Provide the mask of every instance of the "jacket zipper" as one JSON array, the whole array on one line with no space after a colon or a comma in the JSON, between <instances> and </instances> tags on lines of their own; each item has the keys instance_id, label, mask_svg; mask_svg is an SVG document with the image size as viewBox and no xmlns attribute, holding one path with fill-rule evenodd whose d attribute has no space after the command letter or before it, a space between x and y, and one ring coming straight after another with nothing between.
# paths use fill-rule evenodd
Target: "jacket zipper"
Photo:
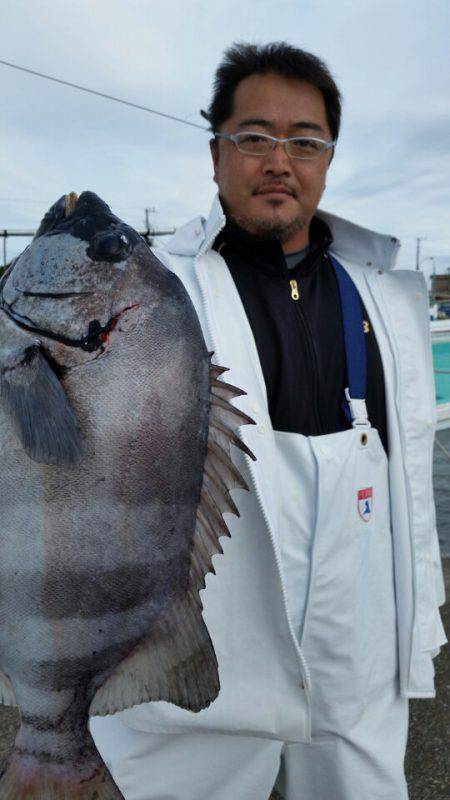
<instances>
[{"instance_id":1,"label":"jacket zipper","mask_svg":"<svg viewBox=\"0 0 450 800\"><path fill-rule=\"evenodd\" d=\"M293 643L299 659L304 680L304 689L310 691L311 689L311 678L309 668L302 651L296 638L289 612L287 602L286 591L283 579L281 559L278 552L274 534L263 504L260 490L257 482L252 459L248 455L244 454L252 481L253 486L270 538L273 552L280 580L282 599L289 630L291 635L291 639ZM200 288L207 325L209 340L214 348L214 352L218 353L215 340L213 335L210 315L205 291L201 281L199 281ZM207 253L215 239L225 225L225 219L221 225L200 249L194 260L196 266L198 263L198 259Z\"/></svg>"},{"instance_id":2,"label":"jacket zipper","mask_svg":"<svg viewBox=\"0 0 450 800\"><path fill-rule=\"evenodd\" d=\"M299 295L298 285L296 280L290 280L291 294L291 298L295 301L299 300L300 294Z\"/></svg>"}]
</instances>

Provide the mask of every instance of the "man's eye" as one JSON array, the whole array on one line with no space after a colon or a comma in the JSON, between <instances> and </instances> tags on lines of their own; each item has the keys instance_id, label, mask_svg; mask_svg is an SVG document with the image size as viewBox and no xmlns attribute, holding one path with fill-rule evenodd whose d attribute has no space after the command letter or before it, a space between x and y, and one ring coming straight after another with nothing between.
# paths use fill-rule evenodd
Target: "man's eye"
<instances>
[{"instance_id":1,"label":"man's eye","mask_svg":"<svg viewBox=\"0 0 450 800\"><path fill-rule=\"evenodd\" d=\"M291 148L301 151L308 151L315 152L320 151L323 147L322 143L314 139L303 138L293 139L290 143Z\"/></svg>"},{"instance_id":2,"label":"man's eye","mask_svg":"<svg viewBox=\"0 0 450 800\"><path fill-rule=\"evenodd\" d=\"M239 136L239 141L245 144L250 143L256 143L254 144L260 143L266 139L264 137L257 134L243 134Z\"/></svg>"}]
</instances>

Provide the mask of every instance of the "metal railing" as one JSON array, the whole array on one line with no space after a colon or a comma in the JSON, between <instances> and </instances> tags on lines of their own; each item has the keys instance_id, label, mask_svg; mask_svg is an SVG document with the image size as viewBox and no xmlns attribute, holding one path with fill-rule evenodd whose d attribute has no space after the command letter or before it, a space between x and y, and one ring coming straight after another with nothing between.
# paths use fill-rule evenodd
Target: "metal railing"
<instances>
[{"instance_id":1,"label":"metal railing","mask_svg":"<svg viewBox=\"0 0 450 800\"><path fill-rule=\"evenodd\" d=\"M36 232L37 231L25 229L23 230L0 229L0 235L3 239L3 268L7 267L7 239L11 237L33 238ZM175 228L164 230L154 230L148 227L146 230L138 231L139 235L143 237L150 246L152 243L153 237L175 234Z\"/></svg>"}]
</instances>

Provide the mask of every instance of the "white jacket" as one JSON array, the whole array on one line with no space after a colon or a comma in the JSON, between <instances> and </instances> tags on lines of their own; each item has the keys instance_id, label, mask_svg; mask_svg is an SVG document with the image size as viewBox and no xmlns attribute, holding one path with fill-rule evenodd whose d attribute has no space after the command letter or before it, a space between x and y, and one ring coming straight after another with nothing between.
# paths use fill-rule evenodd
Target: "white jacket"
<instances>
[{"instance_id":1,"label":"white jacket","mask_svg":"<svg viewBox=\"0 0 450 800\"><path fill-rule=\"evenodd\" d=\"M213 362L231 369L223 378L248 392L235 403L258 424L242 426L240 435L257 457L256 463L236 450L234 457L239 468L251 476L251 497L240 491L235 498L248 528L242 531L242 520L227 519L233 537L224 544L225 555L214 558L217 576L208 576L203 598L205 618L225 673L232 675L234 660L240 662L229 686L208 709L196 715L165 703L146 704L123 713L131 727L163 732L202 731L239 732L295 740L309 739L307 716L296 705L299 684L305 688L305 664L287 610L278 542L278 519L273 431L268 411L265 385L253 336L237 290L223 258L210 247L226 221L217 195L207 220L199 216L179 229L164 248L155 248L156 255L182 280L196 309L208 348L214 352ZM316 214L329 225L333 238L331 251L352 276L369 315L379 345L385 376L389 446L389 477L397 601L401 692L406 697L435 697L433 660L446 640L437 607L444 602L444 586L436 528L432 483L432 461L436 414L427 291L422 273L392 269L400 243L395 238L376 233L319 210ZM264 679L276 687L280 697L275 703L263 693ZM233 627L224 631L224 620L234 617ZM230 690L234 679L235 697Z\"/></svg>"}]
</instances>

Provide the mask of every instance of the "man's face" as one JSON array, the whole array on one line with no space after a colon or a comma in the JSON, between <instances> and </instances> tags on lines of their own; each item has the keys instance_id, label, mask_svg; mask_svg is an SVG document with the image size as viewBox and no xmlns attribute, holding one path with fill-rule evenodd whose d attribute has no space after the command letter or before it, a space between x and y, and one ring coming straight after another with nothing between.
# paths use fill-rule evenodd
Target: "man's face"
<instances>
[{"instance_id":1,"label":"man's face","mask_svg":"<svg viewBox=\"0 0 450 800\"><path fill-rule=\"evenodd\" d=\"M307 245L309 223L316 210L324 188L326 173L332 150L326 151L313 160L301 160L289 158L281 144L265 156L249 155L239 152L233 142L222 139L211 142L215 179L227 215L248 232L262 236L278 236L287 252ZM256 74L242 80L235 89L232 115L221 127L222 131L230 134L242 131L256 131L283 138L295 136L311 136L331 142L332 138L328 125L323 95L317 88L306 82L273 74L263 75Z\"/></svg>"}]
</instances>

